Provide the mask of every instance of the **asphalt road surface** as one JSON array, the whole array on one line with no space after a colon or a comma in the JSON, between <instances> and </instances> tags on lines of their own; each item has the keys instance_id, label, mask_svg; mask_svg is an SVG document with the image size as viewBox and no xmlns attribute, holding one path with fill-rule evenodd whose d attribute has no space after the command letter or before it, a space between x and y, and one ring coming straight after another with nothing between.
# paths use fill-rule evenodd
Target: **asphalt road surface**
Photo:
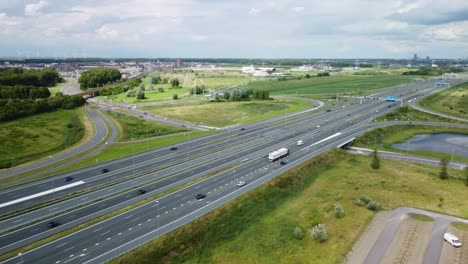
<instances>
[{"instance_id":1,"label":"asphalt road surface","mask_svg":"<svg viewBox=\"0 0 468 264\"><path fill-rule=\"evenodd\" d=\"M250 157L239 165L188 187L163 197L155 204L147 204L51 243L10 260L5 263L17 263L20 259L26 263L82 263L93 260L89 263L98 263L105 259L111 259L126 252L130 249L154 238L177 227L174 223L183 224L192 221L191 216L199 217L220 205L220 200L224 203L235 197L234 193L253 188L294 166L322 152L344 143L354 136L364 133L369 127L383 125L373 123L366 128L361 126L371 120L376 116L392 110L394 103L383 103L377 100L366 100L361 104L357 103L313 116L308 114L301 118L293 121L277 122L274 127L265 122L246 127L244 131L240 131L235 135L228 132L190 142L203 145L212 141L226 138L228 142L219 142L230 146L223 148L216 144L208 148L218 148L221 156L243 153L238 148L248 150ZM271 164L265 157L266 153L286 145L291 151L286 165L281 165L277 162ZM422 88L409 91L408 86L400 86L394 89L401 89L401 97L410 96L423 92L422 87L432 86L425 82L411 85ZM307 143L299 148L294 144L299 138ZM206 198L200 201L194 198L199 193L207 194ZM238 189L236 183L240 180L246 181L247 185ZM184 164L186 169L192 168L195 164ZM243 146L234 141L239 139L244 140ZM185 157L175 155L171 158L175 160ZM146 195L153 195L156 189L152 189ZM128 185L133 186L138 184L130 181ZM135 157L119 161L132 161ZM392 94L396 90L386 89ZM267 142L267 148L260 142ZM110 179L105 173L103 179ZM145 157L147 153L136 156ZM94 167L96 171L102 167ZM70 223L64 222L63 227ZM245 153L239 156L244 158Z\"/></svg>"}]
</instances>

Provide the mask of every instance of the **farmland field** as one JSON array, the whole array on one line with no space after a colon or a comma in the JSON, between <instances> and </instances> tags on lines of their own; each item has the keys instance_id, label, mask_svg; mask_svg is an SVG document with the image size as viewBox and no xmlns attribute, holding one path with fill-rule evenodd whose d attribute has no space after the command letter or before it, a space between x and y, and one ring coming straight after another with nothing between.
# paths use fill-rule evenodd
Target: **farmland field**
<instances>
[{"instance_id":1,"label":"farmland field","mask_svg":"<svg viewBox=\"0 0 468 264\"><path fill-rule=\"evenodd\" d=\"M302 95L325 94L348 93L363 93L367 91L401 84L409 82L414 78L413 76L393 75L347 75L335 76L334 75L327 77L316 77L306 78L299 80L291 80L285 81L269 80L252 82L245 86L251 88L268 90L273 94L295 94Z\"/></svg>"}]
</instances>

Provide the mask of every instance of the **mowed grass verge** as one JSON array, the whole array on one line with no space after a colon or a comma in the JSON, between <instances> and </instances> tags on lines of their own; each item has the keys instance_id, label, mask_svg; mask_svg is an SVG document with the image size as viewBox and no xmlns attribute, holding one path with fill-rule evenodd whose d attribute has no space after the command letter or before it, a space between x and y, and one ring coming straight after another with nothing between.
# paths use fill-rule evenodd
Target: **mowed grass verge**
<instances>
[{"instance_id":1,"label":"mowed grass verge","mask_svg":"<svg viewBox=\"0 0 468 264\"><path fill-rule=\"evenodd\" d=\"M263 81L251 82L245 87L256 89L262 89L270 91L273 94L296 94L300 95L323 94L350 93L363 93L372 90L396 85L409 82L414 78L410 76L396 75L333 75L328 77L322 77L306 78L299 80L291 80L285 81L269 80Z\"/></svg>"},{"instance_id":2,"label":"mowed grass verge","mask_svg":"<svg viewBox=\"0 0 468 264\"><path fill-rule=\"evenodd\" d=\"M419 100L418 103L419 105L424 107L429 108L438 112L445 113L449 115L457 116L463 118L468 119L468 83L462 83L462 84L452 87L430 95Z\"/></svg>"},{"instance_id":3,"label":"mowed grass verge","mask_svg":"<svg viewBox=\"0 0 468 264\"><path fill-rule=\"evenodd\" d=\"M260 101L221 102L206 102L180 105L150 106L141 108L161 116L166 116L172 119L186 121L192 123L201 123L208 126L222 127L231 125L252 123L282 115L306 109L313 106L311 102L299 99L279 98L279 99Z\"/></svg>"},{"instance_id":4,"label":"mowed grass verge","mask_svg":"<svg viewBox=\"0 0 468 264\"><path fill-rule=\"evenodd\" d=\"M80 119L80 115L84 114L83 109L77 109L75 110L62 110L30 116L12 121L0 123L0 158L0 168L7 168L13 166L43 157L49 156L74 144L81 140L85 131L84 126Z\"/></svg>"},{"instance_id":5,"label":"mowed grass verge","mask_svg":"<svg viewBox=\"0 0 468 264\"><path fill-rule=\"evenodd\" d=\"M139 139L159 136L168 135L180 132L186 132L187 130L185 128L167 125L144 120L144 119L115 112L105 111L105 113L113 119L117 125L119 132L119 136L116 141L128 141L134 139Z\"/></svg>"},{"instance_id":6,"label":"mowed grass verge","mask_svg":"<svg viewBox=\"0 0 468 264\"><path fill-rule=\"evenodd\" d=\"M340 263L375 214L370 210L352 204L356 198L366 195L390 211L403 205L468 218L468 200L457 198L466 194L467 188L459 179L440 180L438 176L383 161L381 169L373 170L369 165L371 161L369 157L351 155L337 150L325 153L289 171L268 183L248 193L203 217L135 250L111 263L283 263ZM311 238L310 229L318 223L325 223L329 240L321 244ZM334 206L338 201L345 210L345 218L337 219L334 215ZM302 241L293 237L295 226L305 231Z\"/></svg>"}]
</instances>

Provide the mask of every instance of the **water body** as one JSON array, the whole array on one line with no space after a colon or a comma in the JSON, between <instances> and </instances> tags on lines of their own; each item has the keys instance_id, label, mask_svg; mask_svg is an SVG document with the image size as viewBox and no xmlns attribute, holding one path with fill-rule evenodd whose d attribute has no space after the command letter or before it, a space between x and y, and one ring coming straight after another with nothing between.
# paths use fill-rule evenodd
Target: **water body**
<instances>
[{"instance_id":1,"label":"water body","mask_svg":"<svg viewBox=\"0 0 468 264\"><path fill-rule=\"evenodd\" d=\"M403 143L393 144L392 147L401 150L409 150L407 151L422 150L443 153L459 156L466 157L468 158L468 135L459 134L443 133L438 134L422 134L416 135L411 138Z\"/></svg>"}]
</instances>

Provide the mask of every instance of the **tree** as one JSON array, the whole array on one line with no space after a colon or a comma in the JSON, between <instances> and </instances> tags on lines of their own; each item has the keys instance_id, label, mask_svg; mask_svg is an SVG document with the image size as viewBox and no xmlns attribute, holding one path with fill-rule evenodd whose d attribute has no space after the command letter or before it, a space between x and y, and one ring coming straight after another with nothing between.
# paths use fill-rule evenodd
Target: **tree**
<instances>
[{"instance_id":1,"label":"tree","mask_svg":"<svg viewBox=\"0 0 468 264\"><path fill-rule=\"evenodd\" d=\"M164 88L163 87L159 87L158 90L158 92L164 92Z\"/></svg>"},{"instance_id":2,"label":"tree","mask_svg":"<svg viewBox=\"0 0 468 264\"><path fill-rule=\"evenodd\" d=\"M327 233L325 224L319 224L315 226L314 226L312 230L312 235L314 239L320 242L322 242L326 241L328 237L327 238Z\"/></svg>"},{"instance_id":3,"label":"tree","mask_svg":"<svg viewBox=\"0 0 468 264\"><path fill-rule=\"evenodd\" d=\"M448 179L448 175L447 168L449 160L445 157L440 160L440 171L439 173L440 179Z\"/></svg>"},{"instance_id":4,"label":"tree","mask_svg":"<svg viewBox=\"0 0 468 264\"><path fill-rule=\"evenodd\" d=\"M172 98L175 100L178 99L178 94L174 93L176 94L173 94Z\"/></svg>"},{"instance_id":5,"label":"tree","mask_svg":"<svg viewBox=\"0 0 468 264\"><path fill-rule=\"evenodd\" d=\"M110 82L113 82L117 80L121 79L121 74L117 69L113 68L93 68L82 73L78 81L81 89L87 89L93 87L101 86Z\"/></svg>"},{"instance_id":6,"label":"tree","mask_svg":"<svg viewBox=\"0 0 468 264\"><path fill-rule=\"evenodd\" d=\"M138 88L140 90L145 91L145 85L142 83L141 83Z\"/></svg>"},{"instance_id":7,"label":"tree","mask_svg":"<svg viewBox=\"0 0 468 264\"><path fill-rule=\"evenodd\" d=\"M176 79L172 79L171 82L170 81L172 87L174 88L179 87L179 83L180 85L179 80L178 78L174 78Z\"/></svg>"},{"instance_id":8,"label":"tree","mask_svg":"<svg viewBox=\"0 0 468 264\"><path fill-rule=\"evenodd\" d=\"M295 227L294 231L293 232L293 237L299 240L303 239L304 235L303 230L299 227Z\"/></svg>"},{"instance_id":9,"label":"tree","mask_svg":"<svg viewBox=\"0 0 468 264\"><path fill-rule=\"evenodd\" d=\"M378 154L377 150L374 150L373 154L372 152L372 158L371 167L374 169L379 169L380 167L380 158Z\"/></svg>"},{"instance_id":10,"label":"tree","mask_svg":"<svg viewBox=\"0 0 468 264\"><path fill-rule=\"evenodd\" d=\"M344 210L342 206L338 203L335 204L334 214L335 212L335 217L338 218L343 218L344 216Z\"/></svg>"},{"instance_id":11,"label":"tree","mask_svg":"<svg viewBox=\"0 0 468 264\"><path fill-rule=\"evenodd\" d=\"M306 74L305 77L306 78L310 78L311 77L310 74Z\"/></svg>"},{"instance_id":12,"label":"tree","mask_svg":"<svg viewBox=\"0 0 468 264\"><path fill-rule=\"evenodd\" d=\"M139 99L145 99L145 94L144 90L139 89L136 95L136 98Z\"/></svg>"}]
</instances>

